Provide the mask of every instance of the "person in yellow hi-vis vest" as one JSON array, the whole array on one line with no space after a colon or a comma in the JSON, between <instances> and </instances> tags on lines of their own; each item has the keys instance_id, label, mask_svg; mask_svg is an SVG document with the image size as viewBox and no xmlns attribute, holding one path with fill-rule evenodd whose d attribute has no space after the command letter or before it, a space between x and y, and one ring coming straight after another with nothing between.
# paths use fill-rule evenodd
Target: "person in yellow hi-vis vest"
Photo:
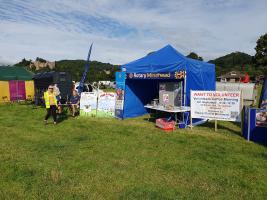
<instances>
[{"instance_id":1,"label":"person in yellow hi-vis vest","mask_svg":"<svg viewBox=\"0 0 267 200\"><path fill-rule=\"evenodd\" d=\"M48 89L45 93L44 91L44 96L45 106L47 110L47 114L46 114L44 122L45 122L46 125L47 123L48 118L52 115L54 122L54 124L57 124L57 116L56 112L57 108L57 100L55 94L53 90L54 90L54 88L51 84L48 88Z\"/></svg>"}]
</instances>

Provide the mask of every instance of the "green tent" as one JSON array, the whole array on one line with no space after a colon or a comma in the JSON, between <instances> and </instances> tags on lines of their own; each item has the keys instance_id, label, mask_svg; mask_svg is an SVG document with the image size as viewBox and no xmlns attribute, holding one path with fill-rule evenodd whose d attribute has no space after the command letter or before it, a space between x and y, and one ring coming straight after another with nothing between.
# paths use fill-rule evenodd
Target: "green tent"
<instances>
[{"instance_id":1,"label":"green tent","mask_svg":"<svg viewBox=\"0 0 267 200\"><path fill-rule=\"evenodd\" d=\"M29 71L22 67L17 67L14 66L10 67L0 67L0 80L6 80L4 81L13 80L32 80L33 76L33 73Z\"/></svg>"}]
</instances>

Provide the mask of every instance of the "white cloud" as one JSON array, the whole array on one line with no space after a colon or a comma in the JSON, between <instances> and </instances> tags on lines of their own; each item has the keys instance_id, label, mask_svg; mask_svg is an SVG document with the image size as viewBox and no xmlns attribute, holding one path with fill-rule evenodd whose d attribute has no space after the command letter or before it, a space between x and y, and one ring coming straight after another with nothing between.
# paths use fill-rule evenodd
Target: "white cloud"
<instances>
[{"instance_id":1,"label":"white cloud","mask_svg":"<svg viewBox=\"0 0 267 200\"><path fill-rule=\"evenodd\" d=\"M240 0L179 0L159 1L155 0L139 1L129 1L119 0L115 1L105 0L77 1L54 1L50 0L44 1L31 1L4 1L0 6L0 40L1 46L0 55L11 61L17 61L24 57L33 59L38 56L53 60L64 59L85 59L90 43L94 41L94 48L92 54L92 59L117 64L125 63L142 56L151 51L156 50L167 44L171 44L184 54L194 51L207 60L234 51L241 51L253 54L256 40L260 35L267 32L266 22L267 18L267 4L265 0L246 1Z\"/></svg>"}]
</instances>

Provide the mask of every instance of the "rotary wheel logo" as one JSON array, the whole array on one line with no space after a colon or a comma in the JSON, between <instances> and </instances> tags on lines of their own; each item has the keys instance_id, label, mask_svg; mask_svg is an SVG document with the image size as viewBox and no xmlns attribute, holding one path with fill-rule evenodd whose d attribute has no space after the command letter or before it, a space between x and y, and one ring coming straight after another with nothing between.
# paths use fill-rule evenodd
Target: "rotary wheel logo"
<instances>
[{"instance_id":1,"label":"rotary wheel logo","mask_svg":"<svg viewBox=\"0 0 267 200\"><path fill-rule=\"evenodd\" d=\"M133 74L131 72L129 75L129 78L133 78Z\"/></svg>"},{"instance_id":2,"label":"rotary wheel logo","mask_svg":"<svg viewBox=\"0 0 267 200\"><path fill-rule=\"evenodd\" d=\"M184 71L179 71L181 72L175 72L175 79L180 79L184 78Z\"/></svg>"}]
</instances>

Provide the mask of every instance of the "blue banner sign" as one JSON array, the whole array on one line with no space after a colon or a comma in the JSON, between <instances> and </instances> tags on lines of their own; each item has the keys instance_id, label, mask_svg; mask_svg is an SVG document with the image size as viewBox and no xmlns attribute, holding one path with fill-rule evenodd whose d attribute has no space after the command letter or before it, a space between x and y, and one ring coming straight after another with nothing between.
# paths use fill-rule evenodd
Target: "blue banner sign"
<instances>
[{"instance_id":1,"label":"blue banner sign","mask_svg":"<svg viewBox=\"0 0 267 200\"><path fill-rule=\"evenodd\" d=\"M175 72L168 72L152 73L127 73L127 79L184 79L185 77L185 71L179 71Z\"/></svg>"},{"instance_id":2,"label":"blue banner sign","mask_svg":"<svg viewBox=\"0 0 267 200\"><path fill-rule=\"evenodd\" d=\"M126 73L124 72L116 72L115 77L116 75L116 92L115 109L115 116L118 118L123 118L124 99L125 91L125 87Z\"/></svg>"}]
</instances>

